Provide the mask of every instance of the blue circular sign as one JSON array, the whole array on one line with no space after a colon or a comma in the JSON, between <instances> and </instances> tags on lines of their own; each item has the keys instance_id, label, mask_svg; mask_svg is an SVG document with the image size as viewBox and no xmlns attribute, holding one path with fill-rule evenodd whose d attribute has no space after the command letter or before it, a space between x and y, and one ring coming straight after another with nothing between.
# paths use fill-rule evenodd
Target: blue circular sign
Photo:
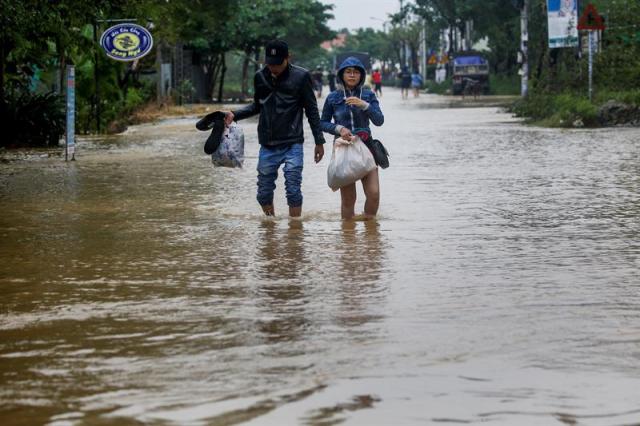
<instances>
[{"instance_id":1,"label":"blue circular sign","mask_svg":"<svg viewBox=\"0 0 640 426\"><path fill-rule=\"evenodd\" d=\"M149 53L153 45L153 39L149 31L143 27L136 24L126 23L112 26L103 33L100 40L100 44L105 51L107 55L113 59L121 61L132 61L140 58Z\"/></svg>"}]
</instances>

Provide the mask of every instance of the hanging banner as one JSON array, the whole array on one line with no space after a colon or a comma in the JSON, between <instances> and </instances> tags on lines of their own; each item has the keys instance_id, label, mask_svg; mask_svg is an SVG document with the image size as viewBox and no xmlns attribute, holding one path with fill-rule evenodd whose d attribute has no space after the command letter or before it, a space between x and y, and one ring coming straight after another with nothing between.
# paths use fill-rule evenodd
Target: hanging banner
<instances>
[{"instance_id":1,"label":"hanging banner","mask_svg":"<svg viewBox=\"0 0 640 426\"><path fill-rule=\"evenodd\" d=\"M124 61L133 61L139 59L149 53L153 45L153 39L149 31L143 27L136 24L127 23L113 26L106 30L102 35L100 40L100 44L108 56L115 60Z\"/></svg>"},{"instance_id":2,"label":"hanging banner","mask_svg":"<svg viewBox=\"0 0 640 426\"><path fill-rule=\"evenodd\" d=\"M578 19L578 9L577 0L547 0L548 12L548 26L549 48L577 47L578 43L578 31L577 27Z\"/></svg>"}]
</instances>

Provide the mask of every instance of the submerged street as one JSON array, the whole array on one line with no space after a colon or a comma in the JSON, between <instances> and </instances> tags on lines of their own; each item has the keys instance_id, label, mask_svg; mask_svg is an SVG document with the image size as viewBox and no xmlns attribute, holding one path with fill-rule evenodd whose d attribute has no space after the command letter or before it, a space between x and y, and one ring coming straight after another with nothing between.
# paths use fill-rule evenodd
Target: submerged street
<instances>
[{"instance_id":1,"label":"submerged street","mask_svg":"<svg viewBox=\"0 0 640 426\"><path fill-rule=\"evenodd\" d=\"M640 421L640 128L566 130L529 127L482 100L463 104L430 94L402 101L399 90L385 88L381 104L386 124L372 131L389 149L391 167L381 171L381 206L377 222L341 222L339 194L330 191L325 178L332 148L328 142L323 162L314 165L311 133L306 128L303 220L287 219L282 172L276 184L276 219L264 219L256 202L257 120L240 121L246 135L245 169L214 168L202 149L207 134L195 130L196 116L136 126L119 136L80 138L74 164L55 158L0 162L0 286L0 422L4 425L146 424L215 425L355 424L370 425L408 425L464 423L511 425L631 425ZM363 195L360 186L356 211L362 211Z\"/></svg>"}]
</instances>

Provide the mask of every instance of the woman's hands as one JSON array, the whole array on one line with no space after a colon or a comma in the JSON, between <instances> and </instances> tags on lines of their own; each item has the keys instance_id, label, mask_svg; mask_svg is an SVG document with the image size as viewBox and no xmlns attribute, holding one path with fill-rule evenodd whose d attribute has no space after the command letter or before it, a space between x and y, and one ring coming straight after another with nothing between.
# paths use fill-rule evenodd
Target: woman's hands
<instances>
[{"instance_id":1,"label":"woman's hands","mask_svg":"<svg viewBox=\"0 0 640 426\"><path fill-rule=\"evenodd\" d=\"M345 101L347 105L350 105L355 106L362 109L366 107L367 103L358 97L353 96L351 97L347 97Z\"/></svg>"},{"instance_id":2,"label":"woman's hands","mask_svg":"<svg viewBox=\"0 0 640 426\"><path fill-rule=\"evenodd\" d=\"M353 136L351 132L348 128L344 127L340 130L340 135L343 140L351 141L353 138Z\"/></svg>"}]
</instances>

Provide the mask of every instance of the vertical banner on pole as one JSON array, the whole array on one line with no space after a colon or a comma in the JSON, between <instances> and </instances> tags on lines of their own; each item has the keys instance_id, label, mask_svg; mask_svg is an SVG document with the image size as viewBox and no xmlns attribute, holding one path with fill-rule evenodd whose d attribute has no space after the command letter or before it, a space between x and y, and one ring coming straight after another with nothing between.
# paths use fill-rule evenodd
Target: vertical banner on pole
<instances>
[{"instance_id":1,"label":"vertical banner on pole","mask_svg":"<svg viewBox=\"0 0 640 426\"><path fill-rule=\"evenodd\" d=\"M547 0L548 20L548 36L549 48L577 47L578 43L578 31L577 27L578 21L578 14L577 0Z\"/></svg>"},{"instance_id":2,"label":"vertical banner on pole","mask_svg":"<svg viewBox=\"0 0 640 426\"><path fill-rule=\"evenodd\" d=\"M75 160L75 68L72 64L67 67L67 75L66 82L67 80L66 97L66 135L65 156L65 160Z\"/></svg>"}]
</instances>

